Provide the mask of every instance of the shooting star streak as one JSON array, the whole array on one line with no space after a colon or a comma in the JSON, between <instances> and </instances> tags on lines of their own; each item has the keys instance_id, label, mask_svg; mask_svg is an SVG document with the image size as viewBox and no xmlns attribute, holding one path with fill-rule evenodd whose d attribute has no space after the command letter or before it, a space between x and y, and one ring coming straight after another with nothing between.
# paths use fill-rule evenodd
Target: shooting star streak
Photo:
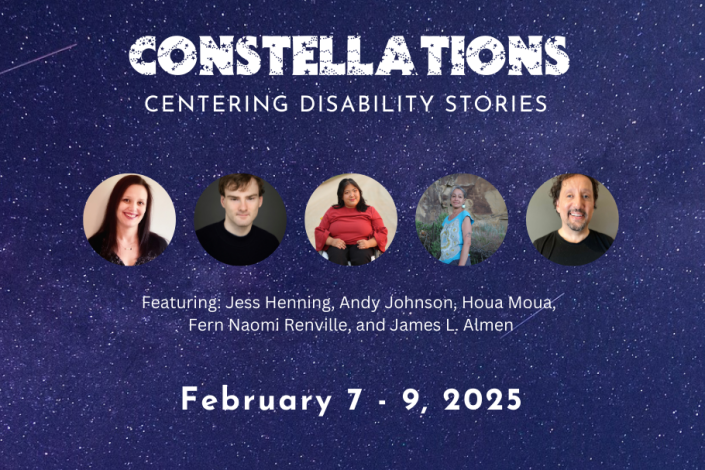
<instances>
[{"instance_id":1,"label":"shooting star streak","mask_svg":"<svg viewBox=\"0 0 705 470\"><path fill-rule=\"evenodd\" d=\"M49 57L74 47L78 44L76 43L71 45L50 53L21 64L11 68L1 71L0 70L0 75L4 74L22 67L32 63Z\"/></svg>"},{"instance_id":2,"label":"shooting star streak","mask_svg":"<svg viewBox=\"0 0 705 470\"><path fill-rule=\"evenodd\" d=\"M542 308L538 310L519 324L518 324L516 328L514 328L499 338L501 339L505 337L517 329L522 325L534 317L539 313L545 309L545 307L542 307ZM561 298L564 294L564 293L560 294L557 298L552 300L551 303L552 304L557 300Z\"/></svg>"}]
</instances>

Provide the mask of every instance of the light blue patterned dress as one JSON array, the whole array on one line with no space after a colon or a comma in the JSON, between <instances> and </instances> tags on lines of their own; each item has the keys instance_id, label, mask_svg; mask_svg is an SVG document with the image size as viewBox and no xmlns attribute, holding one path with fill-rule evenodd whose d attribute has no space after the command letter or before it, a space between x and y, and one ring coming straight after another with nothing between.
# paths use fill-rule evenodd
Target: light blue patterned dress
<instances>
[{"instance_id":1,"label":"light blue patterned dress","mask_svg":"<svg viewBox=\"0 0 705 470\"><path fill-rule=\"evenodd\" d=\"M474 221L471 216L467 211L463 211L450 222L447 216L443 222L443 228L441 232L441 255L439 260L450 265L452 261L460 259L461 252L464 241L461 228L465 217L469 217L472 225Z\"/></svg>"}]
</instances>

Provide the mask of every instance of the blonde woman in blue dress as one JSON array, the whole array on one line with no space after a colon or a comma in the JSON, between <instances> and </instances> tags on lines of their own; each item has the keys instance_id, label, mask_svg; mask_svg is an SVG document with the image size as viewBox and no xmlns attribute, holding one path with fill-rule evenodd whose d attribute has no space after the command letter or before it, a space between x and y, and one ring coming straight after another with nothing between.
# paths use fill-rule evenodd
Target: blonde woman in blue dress
<instances>
[{"instance_id":1,"label":"blonde woman in blue dress","mask_svg":"<svg viewBox=\"0 0 705 470\"><path fill-rule=\"evenodd\" d=\"M450 200L452 211L443 222L443 228L441 232L441 252L440 261L450 265L461 266L469 265L469 253L471 245L472 231L472 225L474 221L469 213L464 209L465 205L466 193L464 189L456 185L452 190Z\"/></svg>"}]
</instances>

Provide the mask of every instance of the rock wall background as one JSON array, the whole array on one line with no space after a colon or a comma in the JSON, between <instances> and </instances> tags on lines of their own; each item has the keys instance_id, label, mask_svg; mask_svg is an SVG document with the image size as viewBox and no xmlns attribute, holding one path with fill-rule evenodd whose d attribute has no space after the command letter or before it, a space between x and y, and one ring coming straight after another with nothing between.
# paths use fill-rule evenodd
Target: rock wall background
<instances>
[{"instance_id":1,"label":"rock wall background","mask_svg":"<svg viewBox=\"0 0 705 470\"><path fill-rule=\"evenodd\" d=\"M442 213L447 215L450 211L450 196L453 186L461 186L467 193L467 198L465 202L466 209L477 223L492 225L506 233L508 218L508 213L506 205L500 193L492 184L480 177L469 174L453 174L441 178L435 182L424 192L417 207L416 216L416 221L428 224L434 223Z\"/></svg>"}]
</instances>

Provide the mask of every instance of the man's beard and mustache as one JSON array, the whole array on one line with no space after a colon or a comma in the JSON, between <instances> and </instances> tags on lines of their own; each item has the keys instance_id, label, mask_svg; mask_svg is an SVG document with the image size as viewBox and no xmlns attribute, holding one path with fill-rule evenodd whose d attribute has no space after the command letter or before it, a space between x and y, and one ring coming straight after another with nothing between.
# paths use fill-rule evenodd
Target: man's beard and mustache
<instances>
[{"instance_id":1,"label":"man's beard and mustache","mask_svg":"<svg viewBox=\"0 0 705 470\"><path fill-rule=\"evenodd\" d=\"M576 232L581 232L585 228L587 224L587 220L586 213L580 210L575 209L568 211L567 216L567 226L572 230ZM573 222L571 218L572 214L576 215L580 215L583 217L582 222L578 223Z\"/></svg>"}]
</instances>

